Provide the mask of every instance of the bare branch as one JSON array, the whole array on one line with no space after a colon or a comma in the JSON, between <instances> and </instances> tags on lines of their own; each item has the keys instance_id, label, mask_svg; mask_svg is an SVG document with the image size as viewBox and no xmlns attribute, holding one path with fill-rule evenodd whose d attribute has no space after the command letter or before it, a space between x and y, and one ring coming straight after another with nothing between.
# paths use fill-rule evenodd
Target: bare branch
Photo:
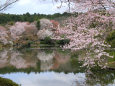
<instances>
[{"instance_id":1,"label":"bare branch","mask_svg":"<svg viewBox=\"0 0 115 86\"><path fill-rule=\"evenodd\" d=\"M4 10L9 6L18 1L20 0L7 0L2 4L0 4L0 11L3 11Z\"/></svg>"},{"instance_id":2,"label":"bare branch","mask_svg":"<svg viewBox=\"0 0 115 86\"><path fill-rule=\"evenodd\" d=\"M76 4L75 8L78 8L77 6L79 5L79 8L84 8L83 7L87 9L88 8L90 7L90 9L101 9L99 8L107 10L105 9L113 7L115 8L115 1L113 0L55 0L58 1L65 2L63 1L68 2L69 12L71 8L70 6L72 5L70 5L71 3L72 2Z\"/></svg>"}]
</instances>

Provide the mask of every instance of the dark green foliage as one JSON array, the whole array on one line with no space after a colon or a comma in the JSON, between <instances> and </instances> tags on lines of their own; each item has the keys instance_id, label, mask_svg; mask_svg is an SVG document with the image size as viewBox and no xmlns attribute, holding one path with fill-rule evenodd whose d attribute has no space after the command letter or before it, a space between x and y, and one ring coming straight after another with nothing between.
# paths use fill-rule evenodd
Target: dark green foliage
<instances>
[{"instance_id":1,"label":"dark green foliage","mask_svg":"<svg viewBox=\"0 0 115 86\"><path fill-rule=\"evenodd\" d=\"M37 20L37 24L36 25L39 31L40 29L40 20Z\"/></svg>"},{"instance_id":2,"label":"dark green foliage","mask_svg":"<svg viewBox=\"0 0 115 86\"><path fill-rule=\"evenodd\" d=\"M110 44L112 48L115 48L115 30L113 31L106 37L106 41Z\"/></svg>"},{"instance_id":3,"label":"dark green foliage","mask_svg":"<svg viewBox=\"0 0 115 86\"><path fill-rule=\"evenodd\" d=\"M69 44L70 40L69 39L57 40L53 40L49 37L45 37L44 39L40 40L40 44L45 44L45 46L48 45L55 46L59 45L58 46L62 45L62 46L66 44Z\"/></svg>"},{"instance_id":4,"label":"dark green foliage","mask_svg":"<svg viewBox=\"0 0 115 86\"><path fill-rule=\"evenodd\" d=\"M73 52L75 53L72 53L71 58L78 58L78 54L79 55L77 52Z\"/></svg>"},{"instance_id":5,"label":"dark green foliage","mask_svg":"<svg viewBox=\"0 0 115 86\"><path fill-rule=\"evenodd\" d=\"M51 15L40 14L38 13L39 14L34 13L34 14L27 13L22 15L8 14L0 14L0 24L5 24L12 21L13 22L22 21L20 22L28 21L29 22L38 21L38 19L46 18L49 19L54 19L60 17L64 17L62 16L67 17L75 14L68 13L66 12L62 14L58 13Z\"/></svg>"},{"instance_id":6,"label":"dark green foliage","mask_svg":"<svg viewBox=\"0 0 115 86\"><path fill-rule=\"evenodd\" d=\"M68 39L65 39L61 40L57 40L56 42L57 44L62 45L69 44L70 40Z\"/></svg>"},{"instance_id":7,"label":"dark green foliage","mask_svg":"<svg viewBox=\"0 0 115 86\"><path fill-rule=\"evenodd\" d=\"M51 49L46 49L42 51L45 51L46 54L52 54L53 52L53 50Z\"/></svg>"},{"instance_id":8,"label":"dark green foliage","mask_svg":"<svg viewBox=\"0 0 115 86\"><path fill-rule=\"evenodd\" d=\"M53 40L49 37L45 37L44 39L40 41L40 44L45 44L50 45L54 45L54 44Z\"/></svg>"},{"instance_id":9,"label":"dark green foliage","mask_svg":"<svg viewBox=\"0 0 115 86\"><path fill-rule=\"evenodd\" d=\"M20 86L9 79L1 78L0 76L0 86Z\"/></svg>"},{"instance_id":10,"label":"dark green foliage","mask_svg":"<svg viewBox=\"0 0 115 86\"><path fill-rule=\"evenodd\" d=\"M109 68L114 68L115 70L115 50L105 50L105 52L109 53L110 56L113 56L113 58L108 58L108 64Z\"/></svg>"},{"instance_id":11,"label":"dark green foliage","mask_svg":"<svg viewBox=\"0 0 115 86\"><path fill-rule=\"evenodd\" d=\"M25 21L32 22L34 21L33 15L32 17L28 12L25 14L24 13L22 17L24 18L22 18L24 22Z\"/></svg>"}]
</instances>

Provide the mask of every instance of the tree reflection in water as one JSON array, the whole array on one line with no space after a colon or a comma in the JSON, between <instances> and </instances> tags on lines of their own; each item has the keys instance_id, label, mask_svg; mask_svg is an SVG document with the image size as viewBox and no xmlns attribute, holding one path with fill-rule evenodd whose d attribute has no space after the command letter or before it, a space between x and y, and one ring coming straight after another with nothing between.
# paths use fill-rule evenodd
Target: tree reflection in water
<instances>
[{"instance_id":1,"label":"tree reflection in water","mask_svg":"<svg viewBox=\"0 0 115 86\"><path fill-rule=\"evenodd\" d=\"M12 76L12 74L15 74L16 76L15 78L19 77L18 76L17 72L24 72L20 74L22 75L28 73L34 77L32 73L33 72L35 72L34 75L39 75L39 73L38 72L46 74L49 73L49 77L51 72L51 71L55 71L54 74L57 73L55 74L61 75L63 72L64 76L64 77L70 75L70 73L74 74L74 81L77 85L78 86L106 86L110 85L111 86L115 85L114 81L115 79L115 71L111 70L103 69L99 69L99 68L95 66L95 67L90 69L89 65L89 68L85 67L80 67L85 64L86 64L86 62L90 65L90 60L93 59L95 59L96 54L94 52L88 51L82 50L84 51L71 52L68 50L62 51L64 50L30 50L32 49L18 51L16 50L9 50L5 49L1 51L0 52L0 74L1 76L5 76L7 78L7 73L9 73L8 76L10 76L12 77L11 80L14 80ZM83 59L86 57L88 57L88 55L91 59ZM25 78L29 78L31 76L27 75L26 75L27 77ZM106 59L102 62L107 62L107 59ZM96 59L96 61L99 60L101 59ZM45 71L49 71L50 72L45 72ZM76 75L77 73L77 77ZM69 78L68 76L67 78ZM21 76L20 77L21 79ZM61 81L61 78L60 79Z\"/></svg>"}]
</instances>

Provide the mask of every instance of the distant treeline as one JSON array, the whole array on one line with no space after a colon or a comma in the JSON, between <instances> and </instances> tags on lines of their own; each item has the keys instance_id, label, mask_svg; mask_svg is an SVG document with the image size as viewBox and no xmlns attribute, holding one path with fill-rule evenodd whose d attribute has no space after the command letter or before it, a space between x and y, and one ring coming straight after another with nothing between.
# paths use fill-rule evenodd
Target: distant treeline
<instances>
[{"instance_id":1,"label":"distant treeline","mask_svg":"<svg viewBox=\"0 0 115 86\"><path fill-rule=\"evenodd\" d=\"M32 22L42 18L53 19L60 17L64 17L62 16L67 17L73 15L77 15L78 13L71 14L71 13L64 12L63 14L57 13L56 13L52 15L39 14L38 12L38 14L36 13L32 14L28 13L22 15L10 14L0 14L0 24L5 24L9 22L15 22L19 21L24 22L25 21Z\"/></svg>"}]
</instances>

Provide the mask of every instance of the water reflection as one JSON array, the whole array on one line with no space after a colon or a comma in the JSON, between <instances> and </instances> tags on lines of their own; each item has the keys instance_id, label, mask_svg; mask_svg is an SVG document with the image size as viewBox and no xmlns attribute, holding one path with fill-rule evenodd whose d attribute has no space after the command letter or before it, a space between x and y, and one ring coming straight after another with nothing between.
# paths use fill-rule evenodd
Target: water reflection
<instances>
[{"instance_id":1,"label":"water reflection","mask_svg":"<svg viewBox=\"0 0 115 86\"><path fill-rule=\"evenodd\" d=\"M91 66L90 61L93 59L99 60L101 59L96 59L96 55L95 52L91 53L92 52L86 53L89 51L82 50L84 51L71 52L68 50L62 51L64 50L43 50L37 49L32 50L30 49L18 51L18 50L9 49L5 49L1 51L0 52L0 77L3 77L8 78L19 84L20 84L23 86L114 86L115 84L115 71L113 70L108 70L95 68L90 70L88 68L82 67L81 66L89 62L89 63ZM86 59L85 57L89 57ZM106 59L103 61L107 61ZM90 56L90 59L87 59L89 58ZM85 58L85 60L83 59Z\"/></svg>"},{"instance_id":2,"label":"water reflection","mask_svg":"<svg viewBox=\"0 0 115 86\"><path fill-rule=\"evenodd\" d=\"M83 86L84 83L86 78L84 73L80 73L76 74L72 73L66 74L62 72L63 73L49 72L43 72L39 73L36 73L38 74L32 73L28 75L24 73L20 73L16 74L18 73L2 75L4 77L11 79L20 84L23 86ZM77 80L79 83L76 83Z\"/></svg>"},{"instance_id":3,"label":"water reflection","mask_svg":"<svg viewBox=\"0 0 115 86\"><path fill-rule=\"evenodd\" d=\"M0 68L2 68L6 66L7 66L8 62L8 56L7 55L8 51L4 50L3 52L0 52Z\"/></svg>"},{"instance_id":4,"label":"water reflection","mask_svg":"<svg viewBox=\"0 0 115 86\"><path fill-rule=\"evenodd\" d=\"M102 49L102 50L98 48L94 49L85 49L81 51L80 52L79 57L79 61L83 61L83 66L86 66L88 70L89 69L93 68L97 66L98 66L102 68L103 70L103 68L107 68L108 60L109 59L114 57L110 55L109 54L109 53Z\"/></svg>"},{"instance_id":5,"label":"water reflection","mask_svg":"<svg viewBox=\"0 0 115 86\"><path fill-rule=\"evenodd\" d=\"M110 71L105 71L101 70L103 71L94 71L90 74L87 74L86 72L86 78L87 76L86 80L86 84L89 86L114 86L115 84L115 73L109 70Z\"/></svg>"},{"instance_id":6,"label":"water reflection","mask_svg":"<svg viewBox=\"0 0 115 86\"><path fill-rule=\"evenodd\" d=\"M58 72L48 71L50 72L46 71L48 72L33 73L33 72L29 74L23 73L14 73L1 75L0 73L0 76L7 78L8 78L19 84L21 84L21 86L114 86L115 84L115 73L107 72L98 72L96 71L95 73L89 74L85 72L86 73L69 73L65 74L64 72L56 73Z\"/></svg>"},{"instance_id":7,"label":"water reflection","mask_svg":"<svg viewBox=\"0 0 115 86\"><path fill-rule=\"evenodd\" d=\"M59 68L61 64L65 64L69 61L71 56L70 53L66 54L62 53L64 52L53 50L24 50L20 51L14 50L7 49L9 50L2 50L0 53L0 68L3 69L7 67L7 68L10 67L10 69L13 68L18 69L16 70L21 69L25 69L32 68L36 69L37 68L41 68L38 70L45 71L54 69L58 69Z\"/></svg>"},{"instance_id":8,"label":"water reflection","mask_svg":"<svg viewBox=\"0 0 115 86\"><path fill-rule=\"evenodd\" d=\"M0 68L9 67L7 66L12 66L18 69L23 68L35 67L36 66L36 62L38 62L34 59L31 59L31 56L27 56L25 53L25 55L22 53L18 51L10 50L4 50L0 52Z\"/></svg>"},{"instance_id":9,"label":"water reflection","mask_svg":"<svg viewBox=\"0 0 115 86\"><path fill-rule=\"evenodd\" d=\"M53 59L55 55L54 52L48 53L46 53L42 51L41 51L37 53L37 57L40 61L41 63L41 67L40 65L41 69L41 70L45 71L46 70L50 70L52 68L53 64Z\"/></svg>"}]
</instances>

